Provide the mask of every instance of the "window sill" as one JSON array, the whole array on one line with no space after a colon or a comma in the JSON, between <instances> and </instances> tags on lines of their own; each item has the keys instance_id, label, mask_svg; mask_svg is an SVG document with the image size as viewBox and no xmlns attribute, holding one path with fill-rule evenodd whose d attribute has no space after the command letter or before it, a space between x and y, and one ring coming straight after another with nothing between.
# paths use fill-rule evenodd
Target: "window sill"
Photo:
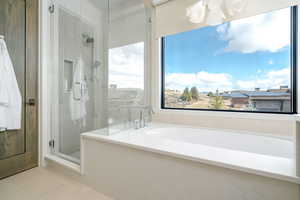
<instances>
[{"instance_id":1,"label":"window sill","mask_svg":"<svg viewBox=\"0 0 300 200\"><path fill-rule=\"evenodd\" d=\"M295 119L297 122L300 121L300 114L295 114L294 117L295 115Z\"/></svg>"},{"instance_id":2,"label":"window sill","mask_svg":"<svg viewBox=\"0 0 300 200\"><path fill-rule=\"evenodd\" d=\"M197 116L218 117L224 117L248 119L252 119L273 120L297 120L297 118L300 122L300 115L298 114L283 114L263 113L259 113L239 112L233 112L219 111L191 110L187 110L165 109L160 108L158 109L157 109L155 114L169 114L176 115Z\"/></svg>"}]
</instances>

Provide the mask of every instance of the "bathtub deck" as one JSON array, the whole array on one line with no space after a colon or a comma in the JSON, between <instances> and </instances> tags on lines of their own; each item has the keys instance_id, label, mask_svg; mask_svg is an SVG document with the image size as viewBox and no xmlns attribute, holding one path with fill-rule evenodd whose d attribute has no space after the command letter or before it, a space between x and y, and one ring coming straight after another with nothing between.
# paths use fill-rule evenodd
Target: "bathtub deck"
<instances>
[{"instance_id":1,"label":"bathtub deck","mask_svg":"<svg viewBox=\"0 0 300 200\"><path fill-rule=\"evenodd\" d=\"M148 128L136 130L131 130L110 136L103 136L96 131L83 134L81 139L87 139L98 140L104 142L112 143L137 149L184 159L200 162L206 164L212 165L254 174L287 181L299 184L300 182L300 178L296 176L295 160L290 158L279 157L259 154L214 147L210 146L197 144L198 145L193 145L186 143L152 137L147 136L146 131L157 127L170 126L166 124L152 124ZM175 126L177 125L170 125Z\"/></svg>"}]
</instances>

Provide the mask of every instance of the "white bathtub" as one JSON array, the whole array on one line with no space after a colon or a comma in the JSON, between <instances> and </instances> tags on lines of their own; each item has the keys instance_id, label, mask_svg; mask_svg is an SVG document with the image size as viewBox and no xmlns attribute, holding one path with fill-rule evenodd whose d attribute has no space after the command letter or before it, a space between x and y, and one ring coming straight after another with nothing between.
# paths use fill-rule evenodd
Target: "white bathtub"
<instances>
[{"instance_id":1,"label":"white bathtub","mask_svg":"<svg viewBox=\"0 0 300 200\"><path fill-rule=\"evenodd\" d=\"M199 128L179 127L174 128L174 127L155 128L148 130L144 130L145 137L150 136L155 137L159 140L167 140L182 143L187 143L193 145L205 145L220 148L231 149L231 150L248 152L252 153L261 154L280 157L293 158L294 154L294 145L292 139L282 138L267 136L265 134L227 131L214 130L210 129Z\"/></svg>"},{"instance_id":2,"label":"white bathtub","mask_svg":"<svg viewBox=\"0 0 300 200\"><path fill-rule=\"evenodd\" d=\"M295 195L299 195L299 186L300 180L296 175L294 153L294 146L292 139L273 137L258 133L252 133L199 128L184 127L179 125L152 123L149 127L137 130L130 130L107 136L103 135L101 130L83 134L82 137L82 147L83 155L82 164L83 172L91 180L100 184L99 187L106 194L118 197L118 193L127 196L130 200L141 198L142 192L135 198L134 194L130 194L123 190L124 185L118 185L126 179L130 180L138 185L150 180L155 184L154 176L157 179L166 175L173 177L177 177L179 180L156 180L156 182L161 182L168 181L164 184L173 184L174 181L180 181L188 186L193 183L200 184L205 184L207 180L202 180L204 175L199 176L199 172L204 172L209 174L211 171L209 167L203 167L203 165L239 171L233 177L238 177L240 172L247 174L253 174L253 177L258 176L271 178L274 182L274 188L271 190L276 190L278 185L275 180L281 183L292 183L297 185L297 190L293 191ZM225 182L219 181L219 176L223 176L224 170L220 175L218 169L215 173L211 174L211 178L220 184L218 187L227 187ZM193 171L189 176L182 173L179 178L178 172L184 169L177 169L179 163L185 163L183 168L189 171ZM273 193L273 191L265 191L273 197L264 199L281 199L280 195ZM153 196L154 199L166 199L166 194L157 196ZM199 162L199 171L196 170L191 162ZM256 179L253 183L247 178L243 184L255 184ZM135 188L131 185L125 187L127 191ZM155 168L159 176L152 175ZM178 195L183 194L187 191L178 191ZM189 199L197 199L200 194L195 194L194 198ZM155 154L164 156L164 158L154 156ZM152 192L157 193L159 189L153 189ZM99 161L92 155L94 154L98 156ZM266 187L272 187L267 183ZM168 163L171 159L173 164ZM235 197L231 197L228 199L235 199ZM138 177L135 173L141 174ZM219 196L218 199L224 199ZM158 172L158 169L163 171ZM114 177L112 180L110 176ZM256 199L252 197L249 199Z\"/></svg>"}]
</instances>

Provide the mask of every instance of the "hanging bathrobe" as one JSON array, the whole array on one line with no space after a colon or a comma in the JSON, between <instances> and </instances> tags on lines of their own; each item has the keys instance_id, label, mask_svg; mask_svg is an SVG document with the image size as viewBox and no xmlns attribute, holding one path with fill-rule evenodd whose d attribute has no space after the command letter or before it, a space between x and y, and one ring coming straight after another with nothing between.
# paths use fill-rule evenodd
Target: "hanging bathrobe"
<instances>
[{"instance_id":1,"label":"hanging bathrobe","mask_svg":"<svg viewBox=\"0 0 300 200\"><path fill-rule=\"evenodd\" d=\"M74 122L75 124L78 120L82 120L82 124L84 127L86 123L85 120L87 114L86 105L89 99L88 89L85 77L84 67L85 65L81 57L78 61L77 63L73 77L73 81L72 90L70 97L70 108L71 118Z\"/></svg>"},{"instance_id":2,"label":"hanging bathrobe","mask_svg":"<svg viewBox=\"0 0 300 200\"><path fill-rule=\"evenodd\" d=\"M16 77L11 59L9 55L7 47L3 37L0 37L0 130L16 130L21 128L22 99L21 94L19 89Z\"/></svg>"}]
</instances>

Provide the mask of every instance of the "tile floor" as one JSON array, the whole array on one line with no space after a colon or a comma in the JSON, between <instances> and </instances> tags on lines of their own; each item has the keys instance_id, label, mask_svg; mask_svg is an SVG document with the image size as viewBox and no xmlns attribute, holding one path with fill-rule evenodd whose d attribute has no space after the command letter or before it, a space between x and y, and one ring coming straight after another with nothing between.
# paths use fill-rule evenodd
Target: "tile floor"
<instances>
[{"instance_id":1,"label":"tile floor","mask_svg":"<svg viewBox=\"0 0 300 200\"><path fill-rule=\"evenodd\" d=\"M48 169L42 168L35 168L28 171L16 175L0 181L0 199L3 200L113 200L99 193L87 186L83 184L76 180L66 176L60 175Z\"/></svg>"}]
</instances>

